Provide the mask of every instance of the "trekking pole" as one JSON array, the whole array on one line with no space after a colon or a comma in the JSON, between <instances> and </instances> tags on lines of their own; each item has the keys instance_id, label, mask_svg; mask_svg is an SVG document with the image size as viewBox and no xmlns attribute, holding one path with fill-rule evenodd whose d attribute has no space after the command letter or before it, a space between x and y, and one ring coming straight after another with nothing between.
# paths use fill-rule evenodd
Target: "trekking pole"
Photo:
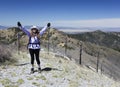
<instances>
[{"instance_id":1,"label":"trekking pole","mask_svg":"<svg viewBox=\"0 0 120 87\"><path fill-rule=\"evenodd\" d=\"M20 40L20 35L18 31L17 36L17 48L18 54L20 54L19 49L20 51L20 43L19 38ZM17 24L18 28L23 26L21 24L18 20Z\"/></svg>"},{"instance_id":2,"label":"trekking pole","mask_svg":"<svg viewBox=\"0 0 120 87\"><path fill-rule=\"evenodd\" d=\"M49 24L48 29L48 55L49 53L49 46L50 42L49 44L50 34L49 36L50 30L50 23L47 24Z\"/></svg>"}]
</instances>

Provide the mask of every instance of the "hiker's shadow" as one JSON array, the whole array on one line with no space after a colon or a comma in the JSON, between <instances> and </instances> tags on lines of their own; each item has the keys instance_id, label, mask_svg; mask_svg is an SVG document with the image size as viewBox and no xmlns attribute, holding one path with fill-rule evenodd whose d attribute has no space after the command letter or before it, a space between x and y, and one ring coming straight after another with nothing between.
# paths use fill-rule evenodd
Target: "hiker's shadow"
<instances>
[{"instance_id":1,"label":"hiker's shadow","mask_svg":"<svg viewBox=\"0 0 120 87\"><path fill-rule=\"evenodd\" d=\"M61 70L56 68L46 67L41 70L42 71L50 71L54 70L59 71L63 71Z\"/></svg>"}]
</instances>

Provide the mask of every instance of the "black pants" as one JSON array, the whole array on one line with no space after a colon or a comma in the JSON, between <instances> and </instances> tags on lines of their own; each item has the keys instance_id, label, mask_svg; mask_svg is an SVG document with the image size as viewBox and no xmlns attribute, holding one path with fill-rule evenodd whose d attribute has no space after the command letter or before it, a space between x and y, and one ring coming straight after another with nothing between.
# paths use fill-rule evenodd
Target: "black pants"
<instances>
[{"instance_id":1,"label":"black pants","mask_svg":"<svg viewBox=\"0 0 120 87\"><path fill-rule=\"evenodd\" d=\"M29 49L29 51L31 58L31 63L33 66L34 62L35 57L36 58L37 64L40 65L39 54L40 49Z\"/></svg>"}]
</instances>

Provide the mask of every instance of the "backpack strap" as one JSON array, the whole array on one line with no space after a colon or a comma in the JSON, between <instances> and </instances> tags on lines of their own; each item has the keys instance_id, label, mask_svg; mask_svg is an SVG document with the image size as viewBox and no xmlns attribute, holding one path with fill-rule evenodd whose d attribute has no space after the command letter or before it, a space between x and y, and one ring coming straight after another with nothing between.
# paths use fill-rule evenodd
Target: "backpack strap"
<instances>
[{"instance_id":1,"label":"backpack strap","mask_svg":"<svg viewBox=\"0 0 120 87\"><path fill-rule=\"evenodd\" d=\"M29 38L29 41L27 45L27 50L30 43L31 44L32 44L33 47L33 44L36 45L36 48L39 43L40 46L40 40L37 36L38 43L32 43L30 42L31 40L31 35Z\"/></svg>"},{"instance_id":2,"label":"backpack strap","mask_svg":"<svg viewBox=\"0 0 120 87\"><path fill-rule=\"evenodd\" d=\"M29 40L27 44L27 50L30 43L31 37L30 35Z\"/></svg>"}]
</instances>

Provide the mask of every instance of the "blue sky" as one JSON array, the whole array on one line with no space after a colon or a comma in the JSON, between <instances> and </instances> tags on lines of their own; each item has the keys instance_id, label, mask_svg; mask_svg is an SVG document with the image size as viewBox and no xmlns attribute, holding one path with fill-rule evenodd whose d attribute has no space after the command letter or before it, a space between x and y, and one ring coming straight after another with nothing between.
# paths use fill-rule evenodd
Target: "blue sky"
<instances>
[{"instance_id":1,"label":"blue sky","mask_svg":"<svg viewBox=\"0 0 120 87\"><path fill-rule=\"evenodd\" d=\"M0 25L8 25L15 26L17 21L19 21L24 25L33 25L44 26L46 23L51 22L53 26L61 26L80 27L120 27L120 0L0 0Z\"/></svg>"}]
</instances>

